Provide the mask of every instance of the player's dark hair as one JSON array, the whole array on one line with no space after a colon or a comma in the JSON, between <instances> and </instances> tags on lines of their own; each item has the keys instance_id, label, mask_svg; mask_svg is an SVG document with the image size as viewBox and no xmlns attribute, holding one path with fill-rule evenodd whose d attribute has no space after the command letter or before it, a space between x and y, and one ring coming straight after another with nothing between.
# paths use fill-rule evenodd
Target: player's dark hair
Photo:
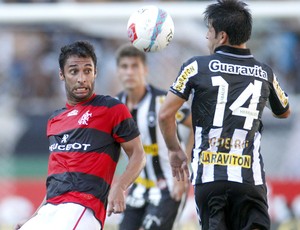
<instances>
[{"instance_id":1,"label":"player's dark hair","mask_svg":"<svg viewBox=\"0 0 300 230\"><path fill-rule=\"evenodd\" d=\"M68 58L72 57L70 56L75 56L85 58L92 58L95 68L96 68L97 64L97 58L95 53L94 48L92 44L86 41L76 41L76 42L66 45L61 48L61 52L59 56L59 64L61 71L63 71L65 64Z\"/></svg>"},{"instance_id":2,"label":"player's dark hair","mask_svg":"<svg viewBox=\"0 0 300 230\"><path fill-rule=\"evenodd\" d=\"M143 64L146 64L146 54L142 51L141 51L133 46L134 45L126 45L128 44L121 46L117 51L117 66L119 63L121 58L126 57L138 57L142 60Z\"/></svg>"},{"instance_id":3,"label":"player's dark hair","mask_svg":"<svg viewBox=\"0 0 300 230\"><path fill-rule=\"evenodd\" d=\"M232 45L239 45L244 43L249 40L251 35L252 29L252 16L249 9L245 8L249 5L241 1L237 0L218 0L217 3L209 5L206 9L204 13L204 18L207 25L211 25L214 29L217 34L222 31L226 32L229 38L229 43Z\"/></svg>"}]
</instances>

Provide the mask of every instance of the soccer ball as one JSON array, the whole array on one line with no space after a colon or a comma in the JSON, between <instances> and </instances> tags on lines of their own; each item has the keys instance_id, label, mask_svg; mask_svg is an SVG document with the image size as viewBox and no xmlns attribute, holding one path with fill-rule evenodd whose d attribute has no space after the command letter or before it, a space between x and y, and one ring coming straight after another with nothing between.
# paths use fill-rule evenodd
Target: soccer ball
<instances>
[{"instance_id":1,"label":"soccer ball","mask_svg":"<svg viewBox=\"0 0 300 230\"><path fill-rule=\"evenodd\" d=\"M132 14L131 15L128 21L127 28L128 36L132 44L137 48L145 52L154 52L159 51L165 48L170 43L173 38L174 34L174 24L172 19L170 15L164 10L153 5L149 5L151 6L146 6L139 9Z\"/></svg>"}]
</instances>

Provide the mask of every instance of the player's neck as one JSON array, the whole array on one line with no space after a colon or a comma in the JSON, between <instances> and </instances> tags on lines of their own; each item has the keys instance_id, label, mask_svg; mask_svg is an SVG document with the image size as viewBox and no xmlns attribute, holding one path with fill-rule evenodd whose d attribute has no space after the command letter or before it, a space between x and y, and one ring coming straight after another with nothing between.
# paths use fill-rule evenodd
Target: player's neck
<instances>
[{"instance_id":1,"label":"player's neck","mask_svg":"<svg viewBox=\"0 0 300 230\"><path fill-rule=\"evenodd\" d=\"M142 100L146 93L146 87L140 87L127 91L127 98L126 102L127 106L130 110L137 106L140 101Z\"/></svg>"},{"instance_id":2,"label":"player's neck","mask_svg":"<svg viewBox=\"0 0 300 230\"><path fill-rule=\"evenodd\" d=\"M247 48L246 43L242 43L244 44L236 45L228 45L234 48L242 49L246 49Z\"/></svg>"}]
</instances>

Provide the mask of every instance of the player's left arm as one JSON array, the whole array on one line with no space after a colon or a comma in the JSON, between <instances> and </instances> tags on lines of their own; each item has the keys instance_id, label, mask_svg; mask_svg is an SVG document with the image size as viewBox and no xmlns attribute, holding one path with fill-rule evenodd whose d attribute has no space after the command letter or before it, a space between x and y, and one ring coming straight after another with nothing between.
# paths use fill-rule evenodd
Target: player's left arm
<instances>
[{"instance_id":1,"label":"player's left arm","mask_svg":"<svg viewBox=\"0 0 300 230\"><path fill-rule=\"evenodd\" d=\"M273 113L273 116L277 118L288 118L290 116L291 112L290 108L289 106L288 110L281 114L277 114L277 115Z\"/></svg>"},{"instance_id":2,"label":"player's left arm","mask_svg":"<svg viewBox=\"0 0 300 230\"><path fill-rule=\"evenodd\" d=\"M125 200L125 193L127 189L133 182L138 176L142 169L145 165L146 160L145 155L140 136L139 136L129 141L121 143L121 146L127 155L129 160L126 169L122 175L114 181L111 188L108 199L108 204L107 213L109 217L113 213L120 213L124 211L126 207Z\"/></svg>"},{"instance_id":3,"label":"player's left arm","mask_svg":"<svg viewBox=\"0 0 300 230\"><path fill-rule=\"evenodd\" d=\"M289 117L291 113L288 95L284 92L279 83L277 80L276 76L274 75L273 81L271 87L271 92L269 98L269 104L272 111L274 117L279 118L285 118Z\"/></svg>"}]
</instances>

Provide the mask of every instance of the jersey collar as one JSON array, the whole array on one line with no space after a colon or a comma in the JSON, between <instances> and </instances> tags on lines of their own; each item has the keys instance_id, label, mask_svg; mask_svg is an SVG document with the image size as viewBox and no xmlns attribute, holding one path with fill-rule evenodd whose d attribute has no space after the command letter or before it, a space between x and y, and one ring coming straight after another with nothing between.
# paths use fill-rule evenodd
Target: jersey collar
<instances>
[{"instance_id":1,"label":"jersey collar","mask_svg":"<svg viewBox=\"0 0 300 230\"><path fill-rule=\"evenodd\" d=\"M134 108L135 109L137 108L146 97L150 92L151 94L151 88L148 84L145 86L146 90L145 93L141 99L138 103ZM127 103L127 97L128 95L126 91L124 91L124 93L120 99L121 102L125 104Z\"/></svg>"},{"instance_id":2,"label":"jersey collar","mask_svg":"<svg viewBox=\"0 0 300 230\"><path fill-rule=\"evenodd\" d=\"M245 49L237 48L229 46L220 46L215 49L215 53L231 56L239 58L253 58L253 56L250 51L250 49Z\"/></svg>"},{"instance_id":3,"label":"jersey collar","mask_svg":"<svg viewBox=\"0 0 300 230\"><path fill-rule=\"evenodd\" d=\"M84 101L80 102L73 106L67 103L66 102L66 107L67 109L71 109L75 107L76 106L81 105L85 103L90 101L96 97L96 96L95 92L90 98Z\"/></svg>"}]
</instances>

